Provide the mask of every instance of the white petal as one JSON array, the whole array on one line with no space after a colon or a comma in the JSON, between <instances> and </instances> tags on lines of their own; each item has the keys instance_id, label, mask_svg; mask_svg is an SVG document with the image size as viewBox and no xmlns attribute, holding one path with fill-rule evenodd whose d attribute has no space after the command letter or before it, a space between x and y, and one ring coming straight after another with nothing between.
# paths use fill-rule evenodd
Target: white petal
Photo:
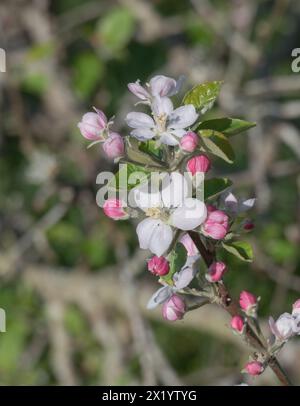
<instances>
[{"instance_id":1,"label":"white petal","mask_svg":"<svg viewBox=\"0 0 300 406\"><path fill-rule=\"evenodd\" d=\"M169 175L168 174L163 178L162 183L162 190L161 194L162 198L163 206L168 208L173 207L177 207L182 205L188 194L188 185L183 175L178 172L174 172Z\"/></svg>"},{"instance_id":2,"label":"white petal","mask_svg":"<svg viewBox=\"0 0 300 406\"><path fill-rule=\"evenodd\" d=\"M140 248L145 249L149 249L153 253L158 256L163 255L165 251L169 248L173 238L173 233L171 227L165 224L160 220L153 219L151 218L147 218L139 223L136 230L139 240Z\"/></svg>"},{"instance_id":3,"label":"white petal","mask_svg":"<svg viewBox=\"0 0 300 406\"><path fill-rule=\"evenodd\" d=\"M177 208L171 215L171 224L177 228L183 230L191 230L197 227L204 222L207 216L207 212L205 204L199 200L191 198L186 198L182 206Z\"/></svg>"},{"instance_id":4,"label":"white petal","mask_svg":"<svg viewBox=\"0 0 300 406\"><path fill-rule=\"evenodd\" d=\"M186 130L182 129L170 129L169 131L170 133L178 138L182 138L187 132Z\"/></svg>"},{"instance_id":5,"label":"white petal","mask_svg":"<svg viewBox=\"0 0 300 406\"><path fill-rule=\"evenodd\" d=\"M147 309L153 309L158 305L163 303L167 300L172 296L173 292L172 288L169 286L164 286L156 291L149 300L147 304Z\"/></svg>"},{"instance_id":6,"label":"white petal","mask_svg":"<svg viewBox=\"0 0 300 406\"><path fill-rule=\"evenodd\" d=\"M136 187L129 193L133 193L133 198L136 205L138 207L143 210L150 208L156 207L160 207L161 205L161 196L158 185L153 184L148 182L144 184Z\"/></svg>"},{"instance_id":7,"label":"white petal","mask_svg":"<svg viewBox=\"0 0 300 406\"><path fill-rule=\"evenodd\" d=\"M170 114L169 119L168 128L177 129L182 129L190 126L197 120L198 116L196 112L195 107L192 105L185 105L187 106L182 106L176 109Z\"/></svg>"},{"instance_id":8,"label":"white petal","mask_svg":"<svg viewBox=\"0 0 300 406\"><path fill-rule=\"evenodd\" d=\"M191 267L185 267L175 274L173 278L175 285L176 289L183 289L189 285L194 278L195 274L195 270Z\"/></svg>"},{"instance_id":9,"label":"white petal","mask_svg":"<svg viewBox=\"0 0 300 406\"><path fill-rule=\"evenodd\" d=\"M173 146L178 145L178 140L170 133L172 132L165 132L161 134L159 139L162 144Z\"/></svg>"},{"instance_id":10,"label":"white petal","mask_svg":"<svg viewBox=\"0 0 300 406\"><path fill-rule=\"evenodd\" d=\"M173 233L172 228L168 225L165 224L159 220L157 220L157 225L151 239L149 248L151 252L158 256L162 256L168 249L173 239Z\"/></svg>"},{"instance_id":11,"label":"white petal","mask_svg":"<svg viewBox=\"0 0 300 406\"><path fill-rule=\"evenodd\" d=\"M152 237L152 235L157 226L157 221L153 219L149 218L146 218L139 223L136 229L137 234L139 240L140 248L144 249L148 249L150 244L150 241Z\"/></svg>"},{"instance_id":12,"label":"white petal","mask_svg":"<svg viewBox=\"0 0 300 406\"><path fill-rule=\"evenodd\" d=\"M170 94L174 94L174 92L176 88L176 82L174 79L161 75L157 75L150 80L150 86L151 92L153 96L158 96L156 95L163 97L163 96L167 96Z\"/></svg>"},{"instance_id":13,"label":"white petal","mask_svg":"<svg viewBox=\"0 0 300 406\"><path fill-rule=\"evenodd\" d=\"M168 116L170 115L173 110L173 106L172 102L169 98L156 96L153 101L152 106L152 108L154 115L159 116L163 114L165 114Z\"/></svg>"},{"instance_id":14,"label":"white petal","mask_svg":"<svg viewBox=\"0 0 300 406\"><path fill-rule=\"evenodd\" d=\"M131 112L129 113L128 113L125 120L129 127L136 128L153 128L155 125L153 119L148 115L144 113L138 112Z\"/></svg>"},{"instance_id":15,"label":"white petal","mask_svg":"<svg viewBox=\"0 0 300 406\"><path fill-rule=\"evenodd\" d=\"M130 134L134 137L140 141L143 141L151 139L155 136L155 133L151 130L147 128L137 128L133 130L132 130Z\"/></svg>"},{"instance_id":16,"label":"white petal","mask_svg":"<svg viewBox=\"0 0 300 406\"><path fill-rule=\"evenodd\" d=\"M225 197L224 202L226 209L227 209L233 212L236 212L238 208L238 201L234 194L230 192L228 192Z\"/></svg>"},{"instance_id":17,"label":"white petal","mask_svg":"<svg viewBox=\"0 0 300 406\"><path fill-rule=\"evenodd\" d=\"M242 202L239 206L238 211L240 212L244 212L251 209L254 205L256 200L255 198L251 198L251 199L246 200Z\"/></svg>"}]
</instances>

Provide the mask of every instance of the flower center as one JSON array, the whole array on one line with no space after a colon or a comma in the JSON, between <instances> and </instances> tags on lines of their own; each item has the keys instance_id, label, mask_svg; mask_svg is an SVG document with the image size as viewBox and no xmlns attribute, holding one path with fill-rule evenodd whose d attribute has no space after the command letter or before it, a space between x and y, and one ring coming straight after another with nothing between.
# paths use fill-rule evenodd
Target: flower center
<instances>
[{"instance_id":1,"label":"flower center","mask_svg":"<svg viewBox=\"0 0 300 406\"><path fill-rule=\"evenodd\" d=\"M158 132L160 133L165 131L166 130L167 114L165 113L163 113L158 116L155 116L155 120L157 125Z\"/></svg>"},{"instance_id":2,"label":"flower center","mask_svg":"<svg viewBox=\"0 0 300 406\"><path fill-rule=\"evenodd\" d=\"M148 208L145 212L146 216L156 219L159 219L161 216L161 209L157 208L158 207L154 207L152 208Z\"/></svg>"},{"instance_id":3,"label":"flower center","mask_svg":"<svg viewBox=\"0 0 300 406\"><path fill-rule=\"evenodd\" d=\"M167 222L169 218L170 213L165 209L157 207L153 207L151 208L147 208L149 209L145 210L145 215L154 219L159 219L165 222Z\"/></svg>"}]
</instances>

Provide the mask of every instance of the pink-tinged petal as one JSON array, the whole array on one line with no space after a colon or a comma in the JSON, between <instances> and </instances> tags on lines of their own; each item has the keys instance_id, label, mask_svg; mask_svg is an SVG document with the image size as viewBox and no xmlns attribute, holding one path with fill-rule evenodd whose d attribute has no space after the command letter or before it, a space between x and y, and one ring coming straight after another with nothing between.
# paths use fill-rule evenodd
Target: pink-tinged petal
<instances>
[{"instance_id":1,"label":"pink-tinged petal","mask_svg":"<svg viewBox=\"0 0 300 406\"><path fill-rule=\"evenodd\" d=\"M182 319L185 313L186 307L184 300L179 296L175 295L173 295L165 302L164 303L162 309L162 313L165 320L170 321L174 321Z\"/></svg>"},{"instance_id":2,"label":"pink-tinged petal","mask_svg":"<svg viewBox=\"0 0 300 406\"><path fill-rule=\"evenodd\" d=\"M246 364L244 371L248 373L249 375L254 376L260 375L264 370L263 364L261 362L255 361L251 361Z\"/></svg>"},{"instance_id":3,"label":"pink-tinged petal","mask_svg":"<svg viewBox=\"0 0 300 406\"><path fill-rule=\"evenodd\" d=\"M146 128L150 129L155 127L155 124L152 118L148 115L144 113L138 112L130 112L132 113L128 113L125 120L128 126L134 128Z\"/></svg>"},{"instance_id":4,"label":"pink-tinged petal","mask_svg":"<svg viewBox=\"0 0 300 406\"><path fill-rule=\"evenodd\" d=\"M104 214L109 217L115 220L123 220L128 218L129 216L125 210L126 206L125 202L119 199L110 198L105 201L103 207Z\"/></svg>"},{"instance_id":5,"label":"pink-tinged petal","mask_svg":"<svg viewBox=\"0 0 300 406\"><path fill-rule=\"evenodd\" d=\"M103 144L103 149L108 158L113 159L119 158L123 156L124 154L125 147L123 138L118 133L112 132Z\"/></svg>"},{"instance_id":6,"label":"pink-tinged petal","mask_svg":"<svg viewBox=\"0 0 300 406\"><path fill-rule=\"evenodd\" d=\"M153 96L160 96L162 97L167 96L173 94L176 88L176 81L172 78L161 75L157 75L150 80L150 86L151 92Z\"/></svg>"},{"instance_id":7,"label":"pink-tinged petal","mask_svg":"<svg viewBox=\"0 0 300 406\"><path fill-rule=\"evenodd\" d=\"M186 198L182 206L177 208L171 215L171 224L175 227L182 230L186 231L188 230L192 230L200 225L205 221L207 214L206 207L204 203L197 199L191 198Z\"/></svg>"},{"instance_id":8,"label":"pink-tinged petal","mask_svg":"<svg viewBox=\"0 0 300 406\"><path fill-rule=\"evenodd\" d=\"M150 98L150 94L148 92L144 87L140 85L139 81L134 82L136 83L129 83L128 85L128 89L136 96L142 100L146 100Z\"/></svg>"},{"instance_id":9,"label":"pink-tinged petal","mask_svg":"<svg viewBox=\"0 0 300 406\"><path fill-rule=\"evenodd\" d=\"M203 227L204 232L209 236L214 239L219 240L223 239L226 235L227 233L227 229L221 224L210 222L206 222Z\"/></svg>"},{"instance_id":10,"label":"pink-tinged petal","mask_svg":"<svg viewBox=\"0 0 300 406\"><path fill-rule=\"evenodd\" d=\"M176 109L170 114L169 119L168 128L177 129L181 129L186 128L192 125L197 120L198 116L196 112L195 107L192 105L185 105L187 106L182 106Z\"/></svg>"},{"instance_id":11,"label":"pink-tinged petal","mask_svg":"<svg viewBox=\"0 0 300 406\"><path fill-rule=\"evenodd\" d=\"M105 128L107 124L107 118L103 111L100 110L95 107L93 107L96 112L98 116L98 121L99 125L103 128Z\"/></svg>"},{"instance_id":12,"label":"pink-tinged petal","mask_svg":"<svg viewBox=\"0 0 300 406\"><path fill-rule=\"evenodd\" d=\"M104 121L100 118L99 114L91 112L87 112L89 113L84 114L82 118L82 120L78 125L79 130L80 128L81 133L86 139L94 141L96 140L100 140L102 138L102 134L105 127Z\"/></svg>"},{"instance_id":13,"label":"pink-tinged petal","mask_svg":"<svg viewBox=\"0 0 300 406\"><path fill-rule=\"evenodd\" d=\"M206 275L206 279L210 282L216 282L220 281L223 277L223 276L227 269L226 264L221 261L216 261L218 262L213 262L209 268L207 273Z\"/></svg>"},{"instance_id":14,"label":"pink-tinged petal","mask_svg":"<svg viewBox=\"0 0 300 406\"><path fill-rule=\"evenodd\" d=\"M232 329L241 334L243 332L245 325L244 319L241 316L237 315L232 317L230 324L232 328Z\"/></svg>"},{"instance_id":15,"label":"pink-tinged petal","mask_svg":"<svg viewBox=\"0 0 300 406\"><path fill-rule=\"evenodd\" d=\"M156 96L153 101L152 106L152 110L155 116L160 116L164 114L167 116L169 116L173 110L173 105L172 101L168 98L166 97L162 97Z\"/></svg>"},{"instance_id":16,"label":"pink-tinged petal","mask_svg":"<svg viewBox=\"0 0 300 406\"><path fill-rule=\"evenodd\" d=\"M155 135L155 133L151 130L147 128L136 128L130 132L131 135L140 141L146 141L153 138Z\"/></svg>"},{"instance_id":17,"label":"pink-tinged petal","mask_svg":"<svg viewBox=\"0 0 300 406\"><path fill-rule=\"evenodd\" d=\"M300 299L298 299L295 303L294 301L293 307L292 314L296 316L299 314L300 314Z\"/></svg>"},{"instance_id":18,"label":"pink-tinged petal","mask_svg":"<svg viewBox=\"0 0 300 406\"><path fill-rule=\"evenodd\" d=\"M190 131L183 135L183 136L180 141L180 145L182 150L188 152L194 152L194 151L197 147L199 143L199 138L197 134L191 131Z\"/></svg>"},{"instance_id":19,"label":"pink-tinged petal","mask_svg":"<svg viewBox=\"0 0 300 406\"><path fill-rule=\"evenodd\" d=\"M190 234L185 234L181 237L180 242L183 244L187 251L187 255L190 256L194 256L198 254L198 250L192 239L189 235Z\"/></svg>"},{"instance_id":20,"label":"pink-tinged petal","mask_svg":"<svg viewBox=\"0 0 300 406\"><path fill-rule=\"evenodd\" d=\"M165 257L163 256L158 257L158 256L154 255L147 263L149 272L150 271L153 274L157 276L163 276L169 273L170 268L169 263Z\"/></svg>"},{"instance_id":21,"label":"pink-tinged petal","mask_svg":"<svg viewBox=\"0 0 300 406\"><path fill-rule=\"evenodd\" d=\"M173 207L177 207L182 205L188 194L188 185L183 175L178 172L174 172L170 174L166 174L162 181L162 189L161 194L163 206L168 208Z\"/></svg>"}]
</instances>

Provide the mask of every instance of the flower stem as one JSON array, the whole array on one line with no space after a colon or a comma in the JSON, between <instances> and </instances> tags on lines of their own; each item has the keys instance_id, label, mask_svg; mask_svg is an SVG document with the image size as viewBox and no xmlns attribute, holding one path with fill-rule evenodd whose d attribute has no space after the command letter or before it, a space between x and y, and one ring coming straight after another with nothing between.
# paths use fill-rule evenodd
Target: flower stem
<instances>
[{"instance_id":1,"label":"flower stem","mask_svg":"<svg viewBox=\"0 0 300 406\"><path fill-rule=\"evenodd\" d=\"M233 300L225 284L223 283L217 283L218 289L219 302L222 308L232 316L238 315L240 311L238 304ZM210 251L204 246L198 233L190 230L189 234L199 251L202 257L205 262L207 267L211 265L215 257L214 253ZM273 371L282 385L287 386L293 385L275 356L271 356L268 361L268 365ZM264 344L251 325L247 324L246 334L248 343L259 351L268 352Z\"/></svg>"}]
</instances>

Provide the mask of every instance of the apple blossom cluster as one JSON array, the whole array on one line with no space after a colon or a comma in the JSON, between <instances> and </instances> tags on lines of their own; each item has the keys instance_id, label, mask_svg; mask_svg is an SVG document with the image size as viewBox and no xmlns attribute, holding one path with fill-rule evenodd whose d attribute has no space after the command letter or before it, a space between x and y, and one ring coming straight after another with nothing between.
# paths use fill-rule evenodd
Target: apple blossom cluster
<instances>
[{"instance_id":1,"label":"apple blossom cluster","mask_svg":"<svg viewBox=\"0 0 300 406\"><path fill-rule=\"evenodd\" d=\"M149 251L152 255L147 262L148 271L158 279L160 286L147 303L148 310L161 304L163 319L174 322L182 319L186 313L211 302L224 305L221 292L224 287L224 277L229 270L224 258L229 254L249 263L253 256L251 247L243 237L255 227L248 213L255 204L255 198L239 199L232 191L232 183L228 178L215 177L213 171L213 159L222 159L229 163L234 162L234 153L230 143L231 137L253 127L255 123L227 117L204 120L203 115L214 104L223 82L215 81L198 85L187 92L180 104L177 97L183 82L159 74L144 85L137 81L128 85L129 90L137 99L142 111L130 111L125 118L124 135L111 131L113 120L108 120L103 112L97 109L84 115L78 126L83 136L94 144L103 143L103 153L109 158L127 165L127 190L124 198L124 188L118 185L124 173L122 168L107 186L108 195L102 207L105 215L114 220L125 220L132 218L136 225L136 233L140 248ZM274 343L264 347L264 352L250 360L243 371L253 376L262 373L269 360L287 340L300 332L300 302L296 301L292 314L285 313L275 322L271 317L270 327L275 339ZM244 291L240 293L239 310L232 317L230 325L233 331L247 340L249 332L260 342L264 342L257 321L258 299L250 292ZM143 172L143 178L138 177L136 183L129 182L129 175Z\"/></svg>"}]
</instances>

